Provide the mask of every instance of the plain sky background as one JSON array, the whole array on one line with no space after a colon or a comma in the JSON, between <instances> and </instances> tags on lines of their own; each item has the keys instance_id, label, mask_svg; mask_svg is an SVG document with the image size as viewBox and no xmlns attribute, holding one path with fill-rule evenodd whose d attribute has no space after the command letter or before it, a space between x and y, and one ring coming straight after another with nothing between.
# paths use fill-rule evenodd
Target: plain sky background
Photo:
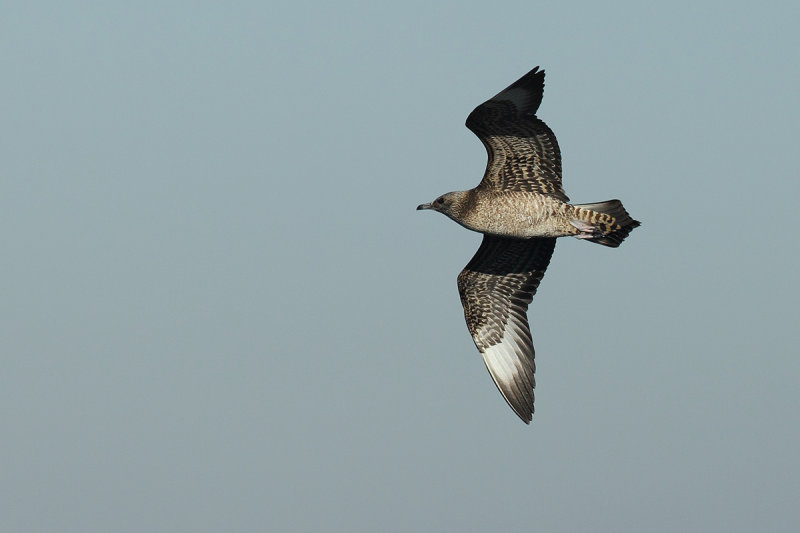
<instances>
[{"instance_id":1,"label":"plain sky background","mask_svg":"<svg viewBox=\"0 0 800 533\"><path fill-rule=\"evenodd\" d=\"M794 531L800 521L800 476L798 176L800 49L798 2L424 2L1 2L0 7L0 292L0 529L4 532L432 531L661 532ZM620 198L642 224L618 250L563 238L529 312L537 354L537 402L532 426L521 423L496 391L463 322L455 277L476 250L481 238L437 214L413 209L441 193L476 186L485 168L485 149L463 125L469 111L538 64L548 72L540 116L555 131L562 149L565 189L575 203Z\"/></svg>"}]
</instances>

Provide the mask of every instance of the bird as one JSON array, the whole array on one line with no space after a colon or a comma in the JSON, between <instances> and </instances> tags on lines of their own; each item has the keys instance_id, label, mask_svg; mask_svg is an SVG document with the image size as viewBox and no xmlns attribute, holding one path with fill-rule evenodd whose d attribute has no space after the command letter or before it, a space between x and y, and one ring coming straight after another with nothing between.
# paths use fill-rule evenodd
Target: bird
<instances>
[{"instance_id":1,"label":"bird","mask_svg":"<svg viewBox=\"0 0 800 533\"><path fill-rule=\"evenodd\" d=\"M535 364L533 343L527 316L527 310L549 264L558 237L569 236L614 248L618 247L640 222L632 218L619 200L571 205L562 185L562 167L560 150L554 133L536 114L543 98L545 72L537 67L479 106L468 115L466 126L480 139L489 156L484 175L478 186L470 190L449 192L418 206L416 210L433 210L441 213L470 230L483 234L482 242L474 256L456 278L468 330L495 384L508 404L523 422L530 424L534 412Z\"/></svg>"}]
</instances>

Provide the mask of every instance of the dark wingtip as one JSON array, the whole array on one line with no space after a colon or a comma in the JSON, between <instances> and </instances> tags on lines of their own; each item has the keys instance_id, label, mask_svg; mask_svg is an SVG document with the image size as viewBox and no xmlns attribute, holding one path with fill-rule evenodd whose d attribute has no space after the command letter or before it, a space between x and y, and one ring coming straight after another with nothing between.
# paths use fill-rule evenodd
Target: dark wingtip
<instances>
[{"instance_id":1,"label":"dark wingtip","mask_svg":"<svg viewBox=\"0 0 800 533\"><path fill-rule=\"evenodd\" d=\"M533 409L520 412L517 408L513 408L514 411L518 416L525 424L530 425L531 421L532 421Z\"/></svg>"},{"instance_id":2,"label":"dark wingtip","mask_svg":"<svg viewBox=\"0 0 800 533\"><path fill-rule=\"evenodd\" d=\"M533 392L531 389L529 397L521 396L503 395L509 405L514 412L526 425L531 423L533 414L535 410L533 396Z\"/></svg>"}]
</instances>

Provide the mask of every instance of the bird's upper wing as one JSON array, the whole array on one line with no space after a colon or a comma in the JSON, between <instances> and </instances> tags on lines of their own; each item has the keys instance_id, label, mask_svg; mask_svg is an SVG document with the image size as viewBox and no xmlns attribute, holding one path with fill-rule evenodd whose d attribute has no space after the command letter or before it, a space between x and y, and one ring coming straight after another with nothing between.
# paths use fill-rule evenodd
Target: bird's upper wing
<instances>
[{"instance_id":1,"label":"bird's upper wing","mask_svg":"<svg viewBox=\"0 0 800 533\"><path fill-rule=\"evenodd\" d=\"M554 134L546 124L535 116L543 95L544 73L536 67L503 91L474 109L467 119L466 126L478 136L488 151L488 164L480 187L506 191L524 191L553 196L565 202L569 200L562 187L560 151Z\"/></svg>"},{"instance_id":2,"label":"bird's upper wing","mask_svg":"<svg viewBox=\"0 0 800 533\"><path fill-rule=\"evenodd\" d=\"M531 421L534 405L534 350L526 314L527 309L548 265L555 246L555 238L543 238L523 240L484 235L482 243L475 255L458 277L458 286L468 328L496 385L508 403L521 419L527 423Z\"/></svg>"}]
</instances>

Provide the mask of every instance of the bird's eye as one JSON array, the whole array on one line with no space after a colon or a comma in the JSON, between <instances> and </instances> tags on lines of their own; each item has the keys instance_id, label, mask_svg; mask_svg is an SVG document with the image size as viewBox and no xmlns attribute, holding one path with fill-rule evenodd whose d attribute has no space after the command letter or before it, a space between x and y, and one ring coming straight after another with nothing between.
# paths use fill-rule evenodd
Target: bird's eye
<instances>
[{"instance_id":1,"label":"bird's eye","mask_svg":"<svg viewBox=\"0 0 800 533\"><path fill-rule=\"evenodd\" d=\"M443 197L438 197L436 201L437 204L443 204L444 202L444 201Z\"/></svg>"}]
</instances>

